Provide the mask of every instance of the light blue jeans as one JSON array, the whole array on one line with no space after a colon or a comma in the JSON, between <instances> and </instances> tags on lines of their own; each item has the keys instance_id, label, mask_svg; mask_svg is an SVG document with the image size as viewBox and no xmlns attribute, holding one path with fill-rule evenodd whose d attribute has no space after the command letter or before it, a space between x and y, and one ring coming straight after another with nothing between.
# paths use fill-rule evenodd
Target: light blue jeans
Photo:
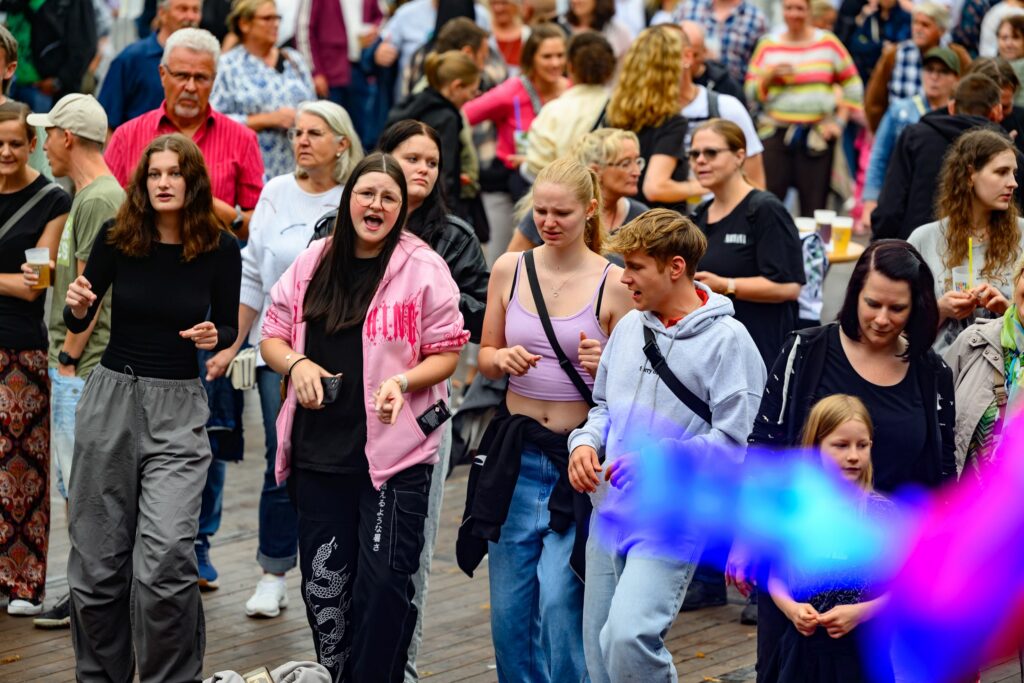
<instances>
[{"instance_id":1,"label":"light blue jeans","mask_svg":"<svg viewBox=\"0 0 1024 683\"><path fill-rule=\"evenodd\" d=\"M558 468L535 446L528 443L521 457L521 468L506 521L501 530L500 540L489 544L489 571L492 633L499 683L575 683L588 680L582 642L583 585L568 566L575 537L575 527L560 534L549 529L548 502L559 476Z\"/></svg>"},{"instance_id":2,"label":"light blue jeans","mask_svg":"<svg viewBox=\"0 0 1024 683\"><path fill-rule=\"evenodd\" d=\"M619 539L614 548L607 547L601 539L607 536L596 532L601 521L596 510L591 519L591 533L588 539L586 558L586 582L583 616L583 636L588 672L593 683L632 681L647 683L678 680L672 656L663 642L678 613L704 544L694 541L691 548L681 548L675 559L658 557L654 552L648 552L642 539Z\"/></svg>"},{"instance_id":3,"label":"light blue jeans","mask_svg":"<svg viewBox=\"0 0 1024 683\"><path fill-rule=\"evenodd\" d=\"M52 459L57 469L58 488L62 496L67 500L74 452L76 413L80 397L84 388L85 380L77 376L67 377L60 375L56 368L50 367L48 373L51 383L50 405L51 409L51 449Z\"/></svg>"}]
</instances>

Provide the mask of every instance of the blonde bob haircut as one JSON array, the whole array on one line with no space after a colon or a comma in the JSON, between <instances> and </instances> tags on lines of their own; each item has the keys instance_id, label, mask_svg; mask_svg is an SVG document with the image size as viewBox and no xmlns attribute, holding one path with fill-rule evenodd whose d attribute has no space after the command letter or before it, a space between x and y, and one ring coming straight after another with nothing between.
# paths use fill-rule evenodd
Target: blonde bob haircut
<instances>
[{"instance_id":1,"label":"blonde bob haircut","mask_svg":"<svg viewBox=\"0 0 1024 683\"><path fill-rule=\"evenodd\" d=\"M621 72L607 108L606 120L609 126L638 132L644 128L662 125L671 116L680 113L680 84L682 73L682 61L684 48L688 46L682 31L677 25L663 24L648 28L641 32L624 57Z\"/></svg>"},{"instance_id":2,"label":"blonde bob haircut","mask_svg":"<svg viewBox=\"0 0 1024 683\"><path fill-rule=\"evenodd\" d=\"M534 188L544 183L558 185L568 188L584 207L588 207L595 199L597 207L592 215L586 219L586 226L584 234L584 240L587 247L598 254L602 253L603 227L600 208L601 204L601 191L596 172L572 158L561 158L553 162L540 171L534 183Z\"/></svg>"},{"instance_id":3,"label":"blonde bob haircut","mask_svg":"<svg viewBox=\"0 0 1024 683\"><path fill-rule=\"evenodd\" d=\"M845 394L834 394L819 400L812 408L807 418L802 435L802 445L809 448L817 448L826 437L847 421L858 420L866 426L871 437L874 435L873 424L869 413L863 402L857 397ZM866 491L871 491L873 487L873 467L870 457L857 482Z\"/></svg>"},{"instance_id":4,"label":"blonde bob haircut","mask_svg":"<svg viewBox=\"0 0 1024 683\"><path fill-rule=\"evenodd\" d=\"M697 265L706 252L707 240L703 233L692 221L673 210L661 208L646 211L628 223L624 225L610 237L606 250L610 252L625 255L634 252L641 251L654 258L658 265L659 271L663 271L667 263L676 256L682 257L686 265L686 274L691 280L694 276Z\"/></svg>"},{"instance_id":5,"label":"blonde bob haircut","mask_svg":"<svg viewBox=\"0 0 1024 683\"><path fill-rule=\"evenodd\" d=\"M639 140L635 132L614 128L601 128L583 135L572 149L572 156L581 163L588 166L607 166L616 162L621 152L623 142L631 142L639 149Z\"/></svg>"},{"instance_id":6,"label":"blonde bob haircut","mask_svg":"<svg viewBox=\"0 0 1024 683\"><path fill-rule=\"evenodd\" d=\"M457 80L464 85L469 85L480 80L480 69L470 56L458 50L450 50L442 53L432 52L426 58L424 65L424 72L431 88L439 90Z\"/></svg>"}]
</instances>

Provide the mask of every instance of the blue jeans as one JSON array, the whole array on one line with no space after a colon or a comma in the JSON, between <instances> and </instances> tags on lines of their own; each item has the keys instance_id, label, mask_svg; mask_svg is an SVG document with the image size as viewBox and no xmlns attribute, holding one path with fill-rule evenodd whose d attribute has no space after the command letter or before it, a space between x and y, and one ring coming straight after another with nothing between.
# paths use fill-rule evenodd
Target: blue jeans
<instances>
[{"instance_id":1,"label":"blue jeans","mask_svg":"<svg viewBox=\"0 0 1024 683\"><path fill-rule=\"evenodd\" d=\"M85 382L84 378L61 376L56 368L51 367L48 371L51 384L50 406L51 410L51 455L56 467L58 488L62 496L67 499L72 467L75 436L76 412Z\"/></svg>"},{"instance_id":2,"label":"blue jeans","mask_svg":"<svg viewBox=\"0 0 1024 683\"><path fill-rule=\"evenodd\" d=\"M627 680L646 681L678 681L671 653L665 648L664 639L678 614L701 552L701 544L695 541L689 549L683 549L678 558L690 557L690 561L665 559L645 550L643 541L632 538L614 548L605 547L596 528L601 522L596 510L591 520L592 532L587 541L586 564L587 569L583 619L583 636L588 672L593 683L608 683Z\"/></svg>"},{"instance_id":3,"label":"blue jeans","mask_svg":"<svg viewBox=\"0 0 1024 683\"><path fill-rule=\"evenodd\" d=\"M346 86L334 86L329 89L328 99L343 107L350 116L355 130L363 143L365 149L370 149L375 143L381 131L383 119L377 120L373 111L376 98L377 88L375 81L369 80L358 62L350 62L350 83Z\"/></svg>"},{"instance_id":4,"label":"blue jeans","mask_svg":"<svg viewBox=\"0 0 1024 683\"><path fill-rule=\"evenodd\" d=\"M521 468L500 540L489 544L489 570L492 635L496 657L498 678L501 683L574 683L587 680L582 637L583 585L568 566L575 536L574 527L560 534L549 529L548 501L559 476L558 469L535 445L527 444L521 458Z\"/></svg>"},{"instance_id":5,"label":"blue jeans","mask_svg":"<svg viewBox=\"0 0 1024 683\"><path fill-rule=\"evenodd\" d=\"M215 458L211 458L206 481L202 494L196 543L204 545L208 548L210 546L209 537L215 534L219 530L222 514L223 493L226 475L226 462Z\"/></svg>"},{"instance_id":6,"label":"blue jeans","mask_svg":"<svg viewBox=\"0 0 1024 683\"><path fill-rule=\"evenodd\" d=\"M281 406L280 391L281 375L264 366L257 369L257 387L259 395L265 435L265 449L266 465L259 505L259 536L257 560L263 570L269 573L282 574L296 566L298 535L296 510L289 497L285 483L278 486L275 476L275 469L277 446L276 419Z\"/></svg>"}]
</instances>

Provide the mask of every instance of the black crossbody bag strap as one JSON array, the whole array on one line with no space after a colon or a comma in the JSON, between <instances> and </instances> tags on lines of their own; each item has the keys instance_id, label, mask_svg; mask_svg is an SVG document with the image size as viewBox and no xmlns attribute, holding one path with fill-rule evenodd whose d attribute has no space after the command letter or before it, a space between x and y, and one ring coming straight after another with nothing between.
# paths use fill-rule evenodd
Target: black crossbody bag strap
<instances>
[{"instance_id":1,"label":"black crossbody bag strap","mask_svg":"<svg viewBox=\"0 0 1024 683\"><path fill-rule=\"evenodd\" d=\"M656 373L678 399L682 401L689 409L708 424L712 425L712 414L709 405L694 394L681 382L669 368L666 361L657 344L654 332L645 325L643 329L645 342L643 349L644 353Z\"/></svg>"},{"instance_id":2,"label":"black crossbody bag strap","mask_svg":"<svg viewBox=\"0 0 1024 683\"><path fill-rule=\"evenodd\" d=\"M555 335L541 290L537 275L532 251L527 251L524 256L524 260L531 291L544 331L561 368L570 379L585 402L591 407L595 406L590 388L586 384L561 347Z\"/></svg>"}]
</instances>

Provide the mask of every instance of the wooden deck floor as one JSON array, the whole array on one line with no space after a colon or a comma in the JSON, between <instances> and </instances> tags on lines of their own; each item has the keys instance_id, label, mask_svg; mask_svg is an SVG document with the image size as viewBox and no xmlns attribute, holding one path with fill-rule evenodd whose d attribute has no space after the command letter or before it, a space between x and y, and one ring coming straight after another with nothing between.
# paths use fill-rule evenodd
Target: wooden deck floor
<instances>
[{"instance_id":1,"label":"wooden deck floor","mask_svg":"<svg viewBox=\"0 0 1024 683\"><path fill-rule=\"evenodd\" d=\"M301 599L297 572L289 573L289 606L278 619L254 620L244 615L244 605L261 573L255 561L257 541L257 506L262 477L262 432L256 397L253 393L246 410L247 448L246 461L229 466L222 527L215 539L211 557L220 574L221 589L204 595L207 635L205 675L227 669L245 672L264 664L270 668L286 661L313 659L311 637ZM447 483L443 517L430 583L419 666L422 678L433 683L496 681L490 634L486 562L473 580L466 578L454 563L454 541L464 499L466 471L457 471ZM737 683L753 680L755 629L739 625L739 603L680 617L667 640L682 681ZM73 681L74 657L68 630L48 631L34 629L30 620L10 618L0 609L0 683ZM68 548L63 502L55 494L48 585L49 603L66 592L65 568ZM984 683L1008 683L1021 680L1015 660L990 669L983 677Z\"/></svg>"}]
</instances>

